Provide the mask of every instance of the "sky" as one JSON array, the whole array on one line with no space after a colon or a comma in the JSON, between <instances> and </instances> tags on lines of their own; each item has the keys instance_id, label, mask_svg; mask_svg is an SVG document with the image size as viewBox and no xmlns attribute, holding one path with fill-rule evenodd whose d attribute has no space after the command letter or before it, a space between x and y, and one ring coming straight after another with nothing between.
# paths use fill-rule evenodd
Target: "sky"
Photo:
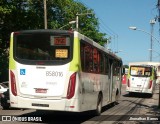
<instances>
[{"instance_id":1,"label":"sky","mask_svg":"<svg viewBox=\"0 0 160 124\"><path fill-rule=\"evenodd\" d=\"M114 52L118 52L117 55L122 58L124 64L129 64L127 63L131 62L150 61L151 38L151 37L152 36L147 33L151 33L151 27L150 20L152 20L156 17L158 16L158 10L156 6L158 0L76 0L84 4L87 8L92 9L93 9L95 14L99 21L99 28L100 32L105 33L108 35L105 37L111 37L111 42L108 47L110 49ZM153 44L152 51L153 49L152 56L152 61L156 62L160 61L160 43L152 37ZM153 26L153 35L156 39L160 40L159 24L157 20L156 22ZM134 26L143 31L134 30L130 30L129 28L130 26Z\"/></svg>"}]
</instances>

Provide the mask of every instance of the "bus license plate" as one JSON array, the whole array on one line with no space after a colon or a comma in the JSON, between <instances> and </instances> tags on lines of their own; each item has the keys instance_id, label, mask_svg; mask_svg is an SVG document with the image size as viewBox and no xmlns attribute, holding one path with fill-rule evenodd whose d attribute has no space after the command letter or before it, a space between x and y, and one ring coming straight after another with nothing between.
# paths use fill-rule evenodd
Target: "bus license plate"
<instances>
[{"instance_id":1,"label":"bus license plate","mask_svg":"<svg viewBox=\"0 0 160 124\"><path fill-rule=\"evenodd\" d=\"M36 91L34 92L39 93L47 93L47 89L44 89L38 88L34 90Z\"/></svg>"},{"instance_id":2,"label":"bus license plate","mask_svg":"<svg viewBox=\"0 0 160 124\"><path fill-rule=\"evenodd\" d=\"M141 87L141 85L137 85L137 87Z\"/></svg>"}]
</instances>

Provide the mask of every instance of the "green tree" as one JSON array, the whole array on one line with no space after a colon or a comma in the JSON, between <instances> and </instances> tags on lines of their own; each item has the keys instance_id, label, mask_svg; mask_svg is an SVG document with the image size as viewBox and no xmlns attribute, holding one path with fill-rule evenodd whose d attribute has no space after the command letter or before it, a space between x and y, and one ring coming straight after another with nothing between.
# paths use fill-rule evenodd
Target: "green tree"
<instances>
[{"instance_id":1,"label":"green tree","mask_svg":"<svg viewBox=\"0 0 160 124\"><path fill-rule=\"evenodd\" d=\"M123 65L124 68L129 68L129 66L127 65Z\"/></svg>"},{"instance_id":2,"label":"green tree","mask_svg":"<svg viewBox=\"0 0 160 124\"><path fill-rule=\"evenodd\" d=\"M0 82L3 81L7 80L5 76L2 75L7 75L8 67L8 57L9 39L11 32L20 30L35 29L43 29L44 27L44 7L43 0L0 0L0 33L0 67L1 65L0 72ZM95 17L95 14L93 10L88 8L81 3L73 0L47 0L47 10L48 28L51 29L57 29L67 24L71 21L76 20L76 14L87 13L91 13L93 14L79 16L79 32L87 36L102 45L109 41L108 40L105 36L106 34L99 32L99 27L98 18ZM67 30L70 29L71 25L63 28ZM75 28L75 24L74 27L72 28Z\"/></svg>"},{"instance_id":3,"label":"green tree","mask_svg":"<svg viewBox=\"0 0 160 124\"><path fill-rule=\"evenodd\" d=\"M79 32L89 37L95 41L103 45L107 42L108 42L108 39L106 38L105 37L106 34L102 33L99 32L98 27L99 26L98 19L96 18L94 13L93 10L86 8L83 4L79 2L75 2L74 0L51 0L47 1L47 9L48 27L50 29L57 29L67 24L71 21L76 20L76 14L93 13L91 14L79 16ZM41 0L30 0L29 3L29 10L33 15L34 16L38 16L33 18L37 18L36 19L35 23L40 25L39 26L38 28L43 28L44 26L43 19L44 19L42 15L43 15L44 8L43 5L43 1ZM67 30L71 27L70 25L65 27L63 28ZM74 27L75 29L75 26Z\"/></svg>"},{"instance_id":4,"label":"green tree","mask_svg":"<svg viewBox=\"0 0 160 124\"><path fill-rule=\"evenodd\" d=\"M25 1L26 0L1 0L0 3L0 33L0 67L0 82L8 80L8 55L9 57L8 51L9 45L10 33L13 31L25 29L28 25L27 20L26 21L27 16L26 9L27 5Z\"/></svg>"}]
</instances>

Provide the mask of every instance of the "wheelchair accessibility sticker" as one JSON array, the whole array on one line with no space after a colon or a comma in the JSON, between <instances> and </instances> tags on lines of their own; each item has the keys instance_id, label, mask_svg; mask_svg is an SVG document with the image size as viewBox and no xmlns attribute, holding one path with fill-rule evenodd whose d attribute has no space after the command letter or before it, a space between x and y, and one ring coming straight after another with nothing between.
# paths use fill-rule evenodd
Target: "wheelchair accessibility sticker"
<instances>
[{"instance_id":1,"label":"wheelchair accessibility sticker","mask_svg":"<svg viewBox=\"0 0 160 124\"><path fill-rule=\"evenodd\" d=\"M20 69L20 75L26 75L26 69Z\"/></svg>"}]
</instances>

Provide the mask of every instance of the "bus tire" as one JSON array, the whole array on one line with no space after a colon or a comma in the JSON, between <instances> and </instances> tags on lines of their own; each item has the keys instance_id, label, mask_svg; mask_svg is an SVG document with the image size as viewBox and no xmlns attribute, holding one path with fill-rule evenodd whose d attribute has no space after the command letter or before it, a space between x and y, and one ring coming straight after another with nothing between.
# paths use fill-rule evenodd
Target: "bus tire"
<instances>
[{"instance_id":1,"label":"bus tire","mask_svg":"<svg viewBox=\"0 0 160 124\"><path fill-rule=\"evenodd\" d=\"M147 97L152 98L153 97L153 93L151 93L147 95L149 96Z\"/></svg>"},{"instance_id":2,"label":"bus tire","mask_svg":"<svg viewBox=\"0 0 160 124\"><path fill-rule=\"evenodd\" d=\"M129 96L132 97L133 96L133 92L129 92Z\"/></svg>"},{"instance_id":3,"label":"bus tire","mask_svg":"<svg viewBox=\"0 0 160 124\"><path fill-rule=\"evenodd\" d=\"M98 96L96 110L96 114L95 112L96 116L102 115L101 114L102 110L102 106L103 96L101 92Z\"/></svg>"},{"instance_id":4,"label":"bus tire","mask_svg":"<svg viewBox=\"0 0 160 124\"><path fill-rule=\"evenodd\" d=\"M117 88L116 92L114 105L117 105L118 104L119 94L119 90Z\"/></svg>"},{"instance_id":5,"label":"bus tire","mask_svg":"<svg viewBox=\"0 0 160 124\"><path fill-rule=\"evenodd\" d=\"M7 106L2 106L3 110L7 110L11 107L8 105L9 106L6 105Z\"/></svg>"}]
</instances>

